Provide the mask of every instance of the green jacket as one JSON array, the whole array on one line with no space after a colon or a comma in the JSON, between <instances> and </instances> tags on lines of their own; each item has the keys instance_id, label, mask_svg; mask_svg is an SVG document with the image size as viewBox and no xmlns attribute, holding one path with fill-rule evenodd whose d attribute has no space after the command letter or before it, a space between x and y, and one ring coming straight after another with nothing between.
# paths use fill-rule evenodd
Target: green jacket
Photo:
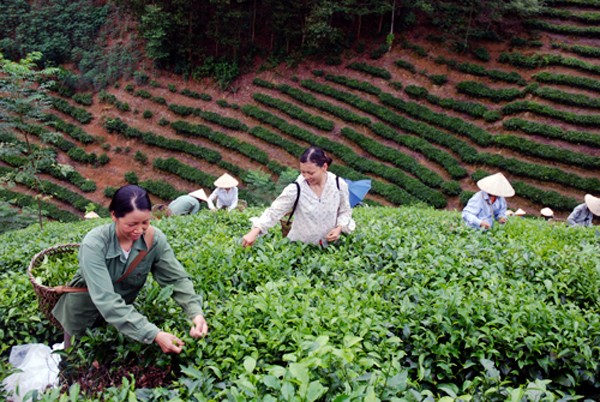
<instances>
[{"instance_id":1,"label":"green jacket","mask_svg":"<svg viewBox=\"0 0 600 402\"><path fill-rule=\"evenodd\" d=\"M182 306L189 318L193 319L196 315L203 314L201 298L195 293L192 282L182 266L176 258L163 233L156 227L152 248L128 277L119 283L114 283L121 277L140 251L147 249L143 236L134 243L129 256L126 261L115 232L115 224L111 223L93 229L86 235L81 244L79 252L79 269L69 285L75 287L88 287L88 293L65 293L58 301L52 312L66 331L72 335L80 335L93 325L100 314L108 324L113 325L122 333L138 341L152 343L159 331L158 327L148 321L146 317L136 311L132 304L142 288L150 271L159 286L173 285L173 299Z\"/></svg>"}]
</instances>

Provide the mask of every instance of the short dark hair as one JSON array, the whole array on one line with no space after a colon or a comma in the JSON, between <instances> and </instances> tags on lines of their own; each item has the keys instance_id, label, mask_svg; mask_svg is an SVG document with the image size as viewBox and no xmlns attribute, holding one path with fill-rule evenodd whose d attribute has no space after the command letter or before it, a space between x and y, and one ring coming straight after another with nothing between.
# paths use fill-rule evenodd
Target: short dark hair
<instances>
[{"instance_id":1,"label":"short dark hair","mask_svg":"<svg viewBox=\"0 0 600 402\"><path fill-rule=\"evenodd\" d=\"M322 167L326 162L330 167L333 162L332 158L327 155L324 150L316 146L312 146L307 149L303 153L300 158L300 163L306 163L308 162L313 163L320 167Z\"/></svg>"},{"instance_id":2,"label":"short dark hair","mask_svg":"<svg viewBox=\"0 0 600 402\"><path fill-rule=\"evenodd\" d=\"M134 185L125 185L117 190L113 196L108 210L113 213L118 219L135 210L146 211L151 211L152 205L147 192L141 187Z\"/></svg>"}]
</instances>

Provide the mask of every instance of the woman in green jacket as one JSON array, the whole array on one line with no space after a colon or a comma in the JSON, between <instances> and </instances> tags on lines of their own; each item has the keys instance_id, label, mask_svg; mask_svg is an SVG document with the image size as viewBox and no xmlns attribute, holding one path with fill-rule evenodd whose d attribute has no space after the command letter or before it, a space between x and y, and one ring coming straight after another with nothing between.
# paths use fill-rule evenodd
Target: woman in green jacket
<instances>
[{"instance_id":1,"label":"woman in green jacket","mask_svg":"<svg viewBox=\"0 0 600 402\"><path fill-rule=\"evenodd\" d=\"M132 339L146 343L156 342L165 353L181 353L184 342L172 334L162 331L136 310L132 304L142 288L150 271L158 284L162 286L173 285L173 299L180 304L193 323L190 332L191 337L197 338L207 334L208 328L203 315L201 298L195 293L192 282L175 256L164 235L160 230L150 226L151 212L151 203L146 191L137 186L129 185L119 188L114 195L109 208L113 222L93 229L83 239L79 252L79 269L70 284L71 287L87 288L87 291L66 293L58 300L53 313L65 330L65 347L70 346L72 336L82 334L102 319ZM136 265L132 263L138 254L147 252ZM135 269L127 271L133 265Z\"/></svg>"}]
</instances>

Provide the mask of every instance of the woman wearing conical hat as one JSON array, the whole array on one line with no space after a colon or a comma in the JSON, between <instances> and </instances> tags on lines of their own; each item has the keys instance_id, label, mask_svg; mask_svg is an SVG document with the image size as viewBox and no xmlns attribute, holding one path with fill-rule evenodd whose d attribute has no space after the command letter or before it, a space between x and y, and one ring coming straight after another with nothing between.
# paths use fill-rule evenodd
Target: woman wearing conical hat
<instances>
[{"instance_id":1,"label":"woman wearing conical hat","mask_svg":"<svg viewBox=\"0 0 600 402\"><path fill-rule=\"evenodd\" d=\"M574 209L567 219L567 223L571 226L592 226L593 215L600 216L600 198L592 196L591 194L586 194L584 198L585 202L581 204L574 208Z\"/></svg>"},{"instance_id":2,"label":"woman wearing conical hat","mask_svg":"<svg viewBox=\"0 0 600 402\"><path fill-rule=\"evenodd\" d=\"M207 202L211 210L220 209L226 209L230 211L236 208L238 204L238 181L229 174L225 173L214 182L215 187L217 187L208 198ZM215 199L216 201L216 208L215 205Z\"/></svg>"},{"instance_id":3,"label":"woman wearing conical hat","mask_svg":"<svg viewBox=\"0 0 600 402\"><path fill-rule=\"evenodd\" d=\"M477 182L477 186L481 190L473 195L463 210L462 215L463 220L471 227L478 228L489 229L495 220L502 224L506 222L506 213L507 205L504 197L512 197L516 193L509 182L501 172L485 177Z\"/></svg>"}]
</instances>

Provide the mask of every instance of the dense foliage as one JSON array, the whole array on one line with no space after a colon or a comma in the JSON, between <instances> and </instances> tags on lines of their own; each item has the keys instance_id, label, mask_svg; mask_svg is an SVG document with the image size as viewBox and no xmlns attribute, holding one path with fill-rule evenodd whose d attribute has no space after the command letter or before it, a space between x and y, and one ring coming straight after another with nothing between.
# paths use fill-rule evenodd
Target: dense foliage
<instances>
[{"instance_id":1,"label":"dense foliage","mask_svg":"<svg viewBox=\"0 0 600 402\"><path fill-rule=\"evenodd\" d=\"M389 32L385 42L372 52L372 58L379 58L389 50L394 38L393 34L420 23L430 24L442 30L456 49L464 50L472 39L497 38L503 36L503 23L506 15L524 17L539 15L542 9L540 0L498 0L451 2L436 0L407 1L403 0L354 0L332 1L328 0L292 2L285 0L244 0L233 2L203 2L120 0L110 2L78 1L27 2L20 0L6 0L0 4L0 50L14 60L32 51L43 51L45 63L53 65L74 62L80 69L81 84L103 87L122 76L131 76L139 55L135 42L130 41L124 46L118 42L128 35L117 27L131 24L123 17L124 11L131 15L139 28L140 35L145 41L145 52L159 67L166 67L195 78L214 76L222 88L227 88L240 73L239 65L248 65L256 55L294 62L306 55L318 54L337 61L342 51L353 46L364 47L363 38L380 38ZM475 54L480 55L486 49L477 48Z\"/></svg>"},{"instance_id":2,"label":"dense foliage","mask_svg":"<svg viewBox=\"0 0 600 402\"><path fill-rule=\"evenodd\" d=\"M187 343L181 356L164 356L155 345L146 346L123 338L110 328L99 328L88 333L70 363L72 369L87 372L90 383L94 382L92 363L96 359L101 366L111 361L114 372L123 366L157 366L168 374L162 389L137 389L130 381L88 399L107 400L112 395L135 395L141 400L306 400L396 400L417 401L446 397L450 401L461 395L475 401L534 400L545 392L544 400L570 400L575 394L590 396L599 387L597 369L600 332L597 295L600 288L598 241L593 229L564 227L561 223L515 218L486 232L466 228L457 213L414 208L397 209L374 207L355 210L358 231L325 249L287 242L275 228L251 249L240 248L239 237L248 229L249 217L261 212L253 208L242 213L204 213L154 222L165 232L175 252L192 277L198 292L203 296L210 333L206 339L195 341L186 335L188 324L166 290L160 293L154 282L149 282L137 305L155 323L183 337ZM99 221L47 225L43 231L28 229L0 235L1 353L5 356L12 345L29 342L53 342L61 336L41 316L25 272L29 259L40 250L58 243L76 242Z\"/></svg>"}]
</instances>

